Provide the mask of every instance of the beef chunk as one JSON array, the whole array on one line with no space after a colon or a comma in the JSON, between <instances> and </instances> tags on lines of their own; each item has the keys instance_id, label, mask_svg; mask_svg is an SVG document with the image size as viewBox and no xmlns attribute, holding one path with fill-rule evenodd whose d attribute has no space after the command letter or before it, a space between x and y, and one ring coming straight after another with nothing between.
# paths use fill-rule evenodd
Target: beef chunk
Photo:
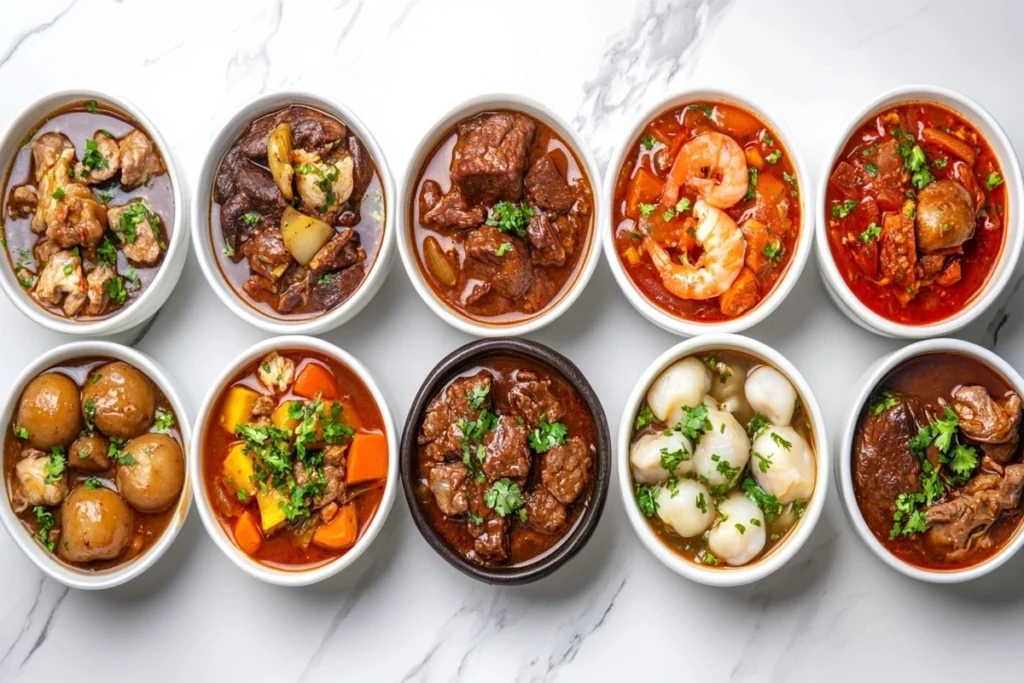
<instances>
[{"instance_id":1,"label":"beef chunk","mask_svg":"<svg viewBox=\"0 0 1024 683\"><path fill-rule=\"evenodd\" d=\"M245 222L245 215L251 212L260 214L260 225L278 225L286 203L277 186L269 172L243 158L236 161L229 174L223 167L217 179L215 190L217 194L230 191L221 204L221 227L225 237L236 251L248 238L254 227Z\"/></svg>"},{"instance_id":2,"label":"beef chunk","mask_svg":"<svg viewBox=\"0 0 1024 683\"><path fill-rule=\"evenodd\" d=\"M531 464L531 458L527 445L529 429L510 415L503 415L499 419L497 428L489 432L485 438L486 455L482 467L489 480L494 481L504 478L521 481L528 476Z\"/></svg>"},{"instance_id":3,"label":"beef chunk","mask_svg":"<svg viewBox=\"0 0 1024 683\"><path fill-rule=\"evenodd\" d=\"M275 283L280 278L284 271L281 267L291 263L292 259L284 244L281 231L273 226L256 232L254 236L245 243L241 250L242 254L248 258L251 271Z\"/></svg>"},{"instance_id":4,"label":"beef chunk","mask_svg":"<svg viewBox=\"0 0 1024 683\"><path fill-rule=\"evenodd\" d=\"M983 452L997 462L1005 464L1011 460L1016 450L1019 439L1022 410L1022 403L1018 394L1012 393L997 401L993 399L984 387L975 385L958 387L953 394L953 409L960 419L960 427L966 437L982 445Z\"/></svg>"},{"instance_id":5,"label":"beef chunk","mask_svg":"<svg viewBox=\"0 0 1024 683\"><path fill-rule=\"evenodd\" d=\"M529 289L533 278L533 273L529 258L529 248L522 241L506 235L493 226L484 226L469 233L465 242L465 246L467 257L464 268L467 276L487 282L494 293L512 300L522 297Z\"/></svg>"},{"instance_id":6,"label":"beef chunk","mask_svg":"<svg viewBox=\"0 0 1024 683\"><path fill-rule=\"evenodd\" d=\"M287 313L307 307L309 303L310 283L310 278L305 270L300 268L286 270L277 289L280 293L277 302L274 307L278 312Z\"/></svg>"},{"instance_id":7,"label":"beef chunk","mask_svg":"<svg viewBox=\"0 0 1024 683\"><path fill-rule=\"evenodd\" d=\"M365 251L360 248L360 235L350 228L346 228L336 233L314 256L308 265L309 270L318 277L323 273L330 271L337 271L362 261L366 258Z\"/></svg>"},{"instance_id":8,"label":"beef chunk","mask_svg":"<svg viewBox=\"0 0 1024 683\"><path fill-rule=\"evenodd\" d=\"M278 222L285 207L286 203L269 171L250 162L246 161L237 165L234 177L234 186L236 191L244 194L252 200L251 209L260 213L263 218Z\"/></svg>"},{"instance_id":9,"label":"beef chunk","mask_svg":"<svg viewBox=\"0 0 1024 683\"><path fill-rule=\"evenodd\" d=\"M22 218L31 216L36 211L38 199L36 187L29 185L21 185L12 190L8 201L7 210L8 216L12 219Z\"/></svg>"},{"instance_id":10,"label":"beef chunk","mask_svg":"<svg viewBox=\"0 0 1024 683\"><path fill-rule=\"evenodd\" d=\"M133 131L119 141L121 174L120 182L123 187L129 189L144 185L153 177L164 173L166 169L158 151L152 141L144 134L137 130Z\"/></svg>"},{"instance_id":11,"label":"beef chunk","mask_svg":"<svg viewBox=\"0 0 1024 683\"><path fill-rule=\"evenodd\" d=\"M830 178L830 182L848 196L854 196L865 182L864 173L847 161L841 160L837 165Z\"/></svg>"},{"instance_id":12,"label":"beef chunk","mask_svg":"<svg viewBox=\"0 0 1024 683\"><path fill-rule=\"evenodd\" d=\"M918 459L909 449L909 442L918 434L920 426L928 421L916 399L893 392L897 404L877 415L872 411L866 411L854 442L854 490L860 508L869 527L881 539L887 539L892 523L896 500L900 493L915 492L919 489L921 465Z\"/></svg>"},{"instance_id":13,"label":"beef chunk","mask_svg":"<svg viewBox=\"0 0 1024 683\"><path fill-rule=\"evenodd\" d=\"M496 562L504 562L508 557L507 523L505 519L496 516L492 516L479 525L470 525L470 531L474 538L474 551L483 558Z\"/></svg>"},{"instance_id":14,"label":"beef chunk","mask_svg":"<svg viewBox=\"0 0 1024 683\"><path fill-rule=\"evenodd\" d=\"M349 266L338 272L331 278L326 279L320 278L313 280L310 286L310 298L317 310L328 310L347 300L356 290L362 282L365 276L365 269L362 261L354 265Z\"/></svg>"},{"instance_id":15,"label":"beef chunk","mask_svg":"<svg viewBox=\"0 0 1024 683\"><path fill-rule=\"evenodd\" d=\"M516 382L510 390L508 396L509 401L515 414L521 416L529 426L535 428L539 426L542 416L550 423L557 421L564 415L564 408L550 390L551 380L539 380L535 373L527 371L517 371Z\"/></svg>"},{"instance_id":16,"label":"beef chunk","mask_svg":"<svg viewBox=\"0 0 1024 683\"><path fill-rule=\"evenodd\" d=\"M528 313L534 313L542 310L551 302L560 290L560 286L543 270L536 270L534 274L533 283L521 302L521 311Z\"/></svg>"},{"instance_id":17,"label":"beef chunk","mask_svg":"<svg viewBox=\"0 0 1024 683\"><path fill-rule=\"evenodd\" d=\"M353 158L353 189L350 199L350 204L355 204L356 211L358 211L358 204L372 181L375 171L375 166L369 152L359 139L351 134L348 138L349 150Z\"/></svg>"},{"instance_id":18,"label":"beef chunk","mask_svg":"<svg viewBox=\"0 0 1024 683\"><path fill-rule=\"evenodd\" d=\"M567 519L567 512L564 505L541 486L527 494L524 501L527 512L527 524L538 531L546 533L556 533L564 527Z\"/></svg>"},{"instance_id":19,"label":"beef chunk","mask_svg":"<svg viewBox=\"0 0 1024 683\"><path fill-rule=\"evenodd\" d=\"M542 266L561 266L565 264L566 258L566 252L564 248L558 231L548 218L546 214L540 211L535 211L527 227L527 238L531 246L531 259L534 264Z\"/></svg>"},{"instance_id":20,"label":"beef chunk","mask_svg":"<svg viewBox=\"0 0 1024 683\"><path fill-rule=\"evenodd\" d=\"M248 162L238 147L231 147L218 168L214 183L214 201L220 204L225 203L235 192L234 178L241 164Z\"/></svg>"},{"instance_id":21,"label":"beef chunk","mask_svg":"<svg viewBox=\"0 0 1024 683\"><path fill-rule=\"evenodd\" d=\"M453 516L465 513L468 509L468 501L463 488L468 472L464 464L460 462L437 464L430 471L428 477L428 485L436 503L445 516Z\"/></svg>"},{"instance_id":22,"label":"beef chunk","mask_svg":"<svg viewBox=\"0 0 1024 683\"><path fill-rule=\"evenodd\" d=\"M526 188L528 195L536 205L543 209L563 214L568 212L572 206L575 198L572 190L559 170L550 155L545 155L533 164L525 178Z\"/></svg>"},{"instance_id":23,"label":"beef chunk","mask_svg":"<svg viewBox=\"0 0 1024 683\"><path fill-rule=\"evenodd\" d=\"M883 277L899 286L900 300L905 304L915 295L917 283L915 268L917 257L914 226L914 221L901 213L888 213L884 215L880 245L880 264Z\"/></svg>"},{"instance_id":24,"label":"beef chunk","mask_svg":"<svg viewBox=\"0 0 1024 683\"><path fill-rule=\"evenodd\" d=\"M334 142L347 136L347 128L338 121L318 111L299 105L293 105L286 109L261 118L253 122L243 134L237 146L246 156L255 159L265 158L267 154L267 146L270 133L282 122L287 122L291 126L293 147L323 154L335 146Z\"/></svg>"},{"instance_id":25,"label":"beef chunk","mask_svg":"<svg viewBox=\"0 0 1024 683\"><path fill-rule=\"evenodd\" d=\"M587 444L579 437L571 437L564 445L552 447L541 456L541 480L545 488L561 503L570 504L575 501L588 482L593 463L593 457Z\"/></svg>"},{"instance_id":26,"label":"beef chunk","mask_svg":"<svg viewBox=\"0 0 1024 683\"><path fill-rule=\"evenodd\" d=\"M491 404L490 392L492 377L487 371L482 370L475 375L458 379L449 384L443 391L433 398L427 408L418 439L420 445L430 444L444 436L451 437L450 428L461 419L476 420L482 410L490 408ZM458 430L458 438L461 442L461 430Z\"/></svg>"},{"instance_id":27,"label":"beef chunk","mask_svg":"<svg viewBox=\"0 0 1024 683\"><path fill-rule=\"evenodd\" d=\"M933 505L926 510L928 527L926 538L929 543L936 547L947 551L949 559L954 560L967 554L971 546L986 546L992 542L985 534L1001 513L1017 507L1024 482L1024 464L1018 463L1006 467L1002 475L985 472L977 474L960 493L949 500Z\"/></svg>"},{"instance_id":28,"label":"beef chunk","mask_svg":"<svg viewBox=\"0 0 1024 683\"><path fill-rule=\"evenodd\" d=\"M521 197L523 189L523 178L528 160L528 151L537 130L533 119L509 111L479 116L458 125L458 140L454 147L450 170L452 181L469 203L490 205L500 200L518 201Z\"/></svg>"},{"instance_id":29,"label":"beef chunk","mask_svg":"<svg viewBox=\"0 0 1024 683\"><path fill-rule=\"evenodd\" d=\"M440 195L440 187L436 182L427 180L423 185L419 201L421 222L424 226L438 230L466 230L474 228L483 224L486 218L485 209L478 207L469 207L460 192L456 189L451 190L448 194Z\"/></svg>"}]
</instances>

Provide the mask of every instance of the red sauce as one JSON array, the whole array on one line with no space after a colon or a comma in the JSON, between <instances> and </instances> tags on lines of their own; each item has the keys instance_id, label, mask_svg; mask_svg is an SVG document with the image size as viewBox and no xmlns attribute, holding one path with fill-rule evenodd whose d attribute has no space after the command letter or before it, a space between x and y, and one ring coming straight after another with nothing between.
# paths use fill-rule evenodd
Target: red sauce
<instances>
[{"instance_id":1,"label":"red sauce","mask_svg":"<svg viewBox=\"0 0 1024 683\"><path fill-rule=\"evenodd\" d=\"M991 275L1002 249L1007 198L1001 168L989 144L976 128L962 116L940 105L923 101L896 106L872 117L853 133L837 159L826 192L825 208L830 251L841 276L858 299L872 311L886 319L900 324L921 325L942 321L962 311L981 291ZM947 262L959 260L961 278L947 286L936 282L920 286L915 292L888 280L878 268L878 238L867 243L862 236L872 222L881 225L886 213L903 210L903 202L914 199L918 190L905 164L899 176L888 181L879 170L878 150L888 143L892 144L901 132L914 138L905 137L907 145L919 145L926 155L928 171L935 180L954 180L962 184L974 198L977 215L974 235L962 245L962 254L950 254ZM973 166L922 136L926 128L942 131L966 143L976 154ZM844 161L851 165L862 182L852 189L836 175ZM857 206L845 217L836 217L832 212L846 201L857 201ZM996 173L1001 182L990 189L990 176L994 181Z\"/></svg>"},{"instance_id":2,"label":"red sauce","mask_svg":"<svg viewBox=\"0 0 1024 683\"><path fill-rule=\"evenodd\" d=\"M645 216L641 204L658 205L663 185L682 144L708 132L723 133L731 137L744 149L748 167L758 169L753 195L724 210L740 226L750 218L767 227L767 241L747 239L746 260L757 281L756 303L740 316L755 307L769 295L788 268L798 238L801 218L798 183L793 161L776 133L753 113L733 104L715 102L691 104L664 112L653 119L633 142L632 150L617 173L612 221L618 258L635 286L654 305L677 317L698 322L718 322L738 317L723 312L719 297L703 300L682 299L668 290L643 245L643 236L648 234L665 247L676 262L685 252L691 264L701 257L701 249L682 236L697 224L690 211L677 214L667 221L663 219L666 207L659 205ZM679 196L690 200L690 207L700 196L684 184Z\"/></svg>"}]
</instances>

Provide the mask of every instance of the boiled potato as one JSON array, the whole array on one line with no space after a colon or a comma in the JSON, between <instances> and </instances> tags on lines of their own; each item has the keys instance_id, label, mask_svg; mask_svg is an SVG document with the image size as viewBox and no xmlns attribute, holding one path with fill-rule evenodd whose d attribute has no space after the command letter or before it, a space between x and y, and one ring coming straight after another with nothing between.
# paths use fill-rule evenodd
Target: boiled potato
<instances>
[{"instance_id":1,"label":"boiled potato","mask_svg":"<svg viewBox=\"0 0 1024 683\"><path fill-rule=\"evenodd\" d=\"M292 146L290 125L286 122L282 122L271 133L268 140L268 166L277 185L285 199L290 202L294 197L293 187L294 169L291 163Z\"/></svg>"},{"instance_id":2,"label":"boiled potato","mask_svg":"<svg viewBox=\"0 0 1024 683\"><path fill-rule=\"evenodd\" d=\"M141 512L158 512L166 509L177 500L184 484L185 469L183 453L178 443L166 434L148 433L127 442L123 449L123 455L118 465L116 478L118 491L131 506Z\"/></svg>"},{"instance_id":3,"label":"boiled potato","mask_svg":"<svg viewBox=\"0 0 1024 683\"><path fill-rule=\"evenodd\" d=\"M124 553L132 539L133 512L117 492L102 487L91 490L83 486L75 488L64 501L61 508L61 542L57 547L59 556L66 561L85 562L114 559Z\"/></svg>"},{"instance_id":4,"label":"boiled potato","mask_svg":"<svg viewBox=\"0 0 1024 683\"><path fill-rule=\"evenodd\" d=\"M335 232L333 228L323 221L303 214L290 207L286 207L282 215L280 226L285 247L300 265L306 266L321 248L334 236Z\"/></svg>"}]
</instances>

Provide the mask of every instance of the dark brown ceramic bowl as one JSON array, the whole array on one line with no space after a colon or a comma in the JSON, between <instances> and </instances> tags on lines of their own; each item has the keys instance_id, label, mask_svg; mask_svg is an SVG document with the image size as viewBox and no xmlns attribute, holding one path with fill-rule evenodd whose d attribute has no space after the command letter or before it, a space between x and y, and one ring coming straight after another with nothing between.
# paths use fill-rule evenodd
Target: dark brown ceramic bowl
<instances>
[{"instance_id":1,"label":"dark brown ceramic bowl","mask_svg":"<svg viewBox=\"0 0 1024 683\"><path fill-rule=\"evenodd\" d=\"M599 521L606 499L611 467L611 444L607 420L598 396L580 370L571 361L545 345L519 338L500 338L474 341L456 350L442 360L429 374L416 395L406 421L400 445L400 465L403 488L414 521L429 545L454 567L477 580L496 585L517 585L529 583L550 575L577 554L589 540ZM417 436L429 402L452 378L481 360L495 355L525 358L546 366L573 387L588 407L594 424L597 438L596 470L590 499L575 525L555 547L534 561L516 566L497 568L479 566L466 559L450 547L432 525L417 495Z\"/></svg>"}]
</instances>

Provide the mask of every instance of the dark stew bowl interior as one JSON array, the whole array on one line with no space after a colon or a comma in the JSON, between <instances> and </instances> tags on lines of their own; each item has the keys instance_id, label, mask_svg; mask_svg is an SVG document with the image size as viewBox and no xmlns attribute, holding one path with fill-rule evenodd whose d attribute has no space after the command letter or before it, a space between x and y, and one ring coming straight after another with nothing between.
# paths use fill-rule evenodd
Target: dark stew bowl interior
<instances>
[{"instance_id":1,"label":"dark stew bowl interior","mask_svg":"<svg viewBox=\"0 0 1024 683\"><path fill-rule=\"evenodd\" d=\"M415 523L428 543L450 564L474 579L497 585L518 585L533 582L556 571L582 549L596 528L604 506L609 481L611 444L607 421L598 396L580 370L565 357L544 345L523 339L503 338L471 342L448 355L431 371L417 393L405 423L400 449L402 484ZM443 512L435 493L447 491ZM558 419L548 420L547 412L557 413Z\"/></svg>"}]
</instances>

